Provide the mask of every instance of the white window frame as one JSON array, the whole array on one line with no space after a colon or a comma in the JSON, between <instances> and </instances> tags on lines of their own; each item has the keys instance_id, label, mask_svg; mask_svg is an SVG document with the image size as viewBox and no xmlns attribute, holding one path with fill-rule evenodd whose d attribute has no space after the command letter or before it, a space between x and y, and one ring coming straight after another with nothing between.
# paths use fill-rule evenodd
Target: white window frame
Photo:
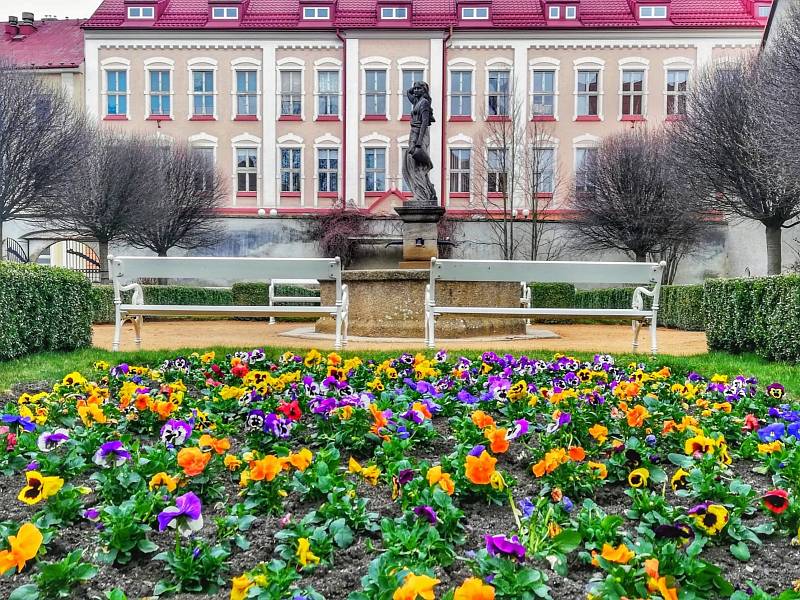
<instances>
[{"instance_id":1,"label":"white window frame","mask_svg":"<svg viewBox=\"0 0 800 600\"><path fill-rule=\"evenodd\" d=\"M211 16L212 20L239 20L239 7L227 6L214 6L211 10ZM218 11L221 11L221 16L218 16ZM233 13L229 15L229 11L233 11Z\"/></svg>"},{"instance_id":2,"label":"white window frame","mask_svg":"<svg viewBox=\"0 0 800 600\"><path fill-rule=\"evenodd\" d=\"M275 192L279 207L281 204L281 194L295 194L299 193L300 206L305 206L305 145L302 138L294 134L287 134L276 139L276 187ZM283 150L299 151L300 155L299 182L299 190L282 190L282 179L281 156ZM290 167L290 172L295 172Z\"/></svg>"},{"instance_id":3,"label":"white window frame","mask_svg":"<svg viewBox=\"0 0 800 600\"><path fill-rule=\"evenodd\" d=\"M385 154L384 181L385 183L383 192L388 191L391 187L391 183L392 179L389 167L390 163L390 153L389 153L391 142L390 138L373 131L371 134L364 136L360 138L360 165L359 172L362 206L366 205L367 192L366 187L366 151L369 149L383 149Z\"/></svg>"},{"instance_id":4,"label":"white window frame","mask_svg":"<svg viewBox=\"0 0 800 600\"><path fill-rule=\"evenodd\" d=\"M550 71L554 72L553 97L554 108L552 117L557 121L559 120L559 109L558 111L559 100L560 59L548 57L538 57L529 61L529 73L530 87L528 100L529 108L529 119L533 119L536 116L534 112L534 96L537 95L534 91L534 71Z\"/></svg>"},{"instance_id":5,"label":"white window frame","mask_svg":"<svg viewBox=\"0 0 800 600\"><path fill-rule=\"evenodd\" d=\"M639 19L649 19L660 20L667 19L668 15L668 9L666 5L640 5L638 11ZM655 14L658 12L664 14Z\"/></svg>"},{"instance_id":6,"label":"white window frame","mask_svg":"<svg viewBox=\"0 0 800 600\"><path fill-rule=\"evenodd\" d=\"M573 120L577 121L579 116L577 111L578 109L578 75L579 71L598 71L598 90L597 94L598 98L598 117L600 121L604 121L604 79L605 61L599 58L593 57L582 57L573 61L574 76L573 93L574 98L573 115Z\"/></svg>"},{"instance_id":7,"label":"white window frame","mask_svg":"<svg viewBox=\"0 0 800 600\"><path fill-rule=\"evenodd\" d=\"M360 120L364 120L366 116L366 101L367 91L366 87L367 71L374 70L384 70L386 73L386 87L385 94L386 98L385 117L390 120L391 109L390 111L391 87L391 79L390 75L391 71L392 61L388 58L377 56L372 56L360 59L361 79L361 109Z\"/></svg>"},{"instance_id":8,"label":"white window frame","mask_svg":"<svg viewBox=\"0 0 800 600\"><path fill-rule=\"evenodd\" d=\"M191 136L187 139L190 149L191 150L198 149L211 150L212 154L212 165L216 168L217 160L218 138L204 132L202 132Z\"/></svg>"},{"instance_id":9,"label":"white window frame","mask_svg":"<svg viewBox=\"0 0 800 600\"><path fill-rule=\"evenodd\" d=\"M448 120L454 116L469 116L473 122L476 120L476 93L477 83L476 78L477 62L471 59L465 58L456 58L448 61L448 76L446 97L447 103L447 114ZM453 115L451 103L452 87L452 76L453 72L471 72L471 110L469 115Z\"/></svg>"},{"instance_id":10,"label":"white window frame","mask_svg":"<svg viewBox=\"0 0 800 600\"><path fill-rule=\"evenodd\" d=\"M398 68L398 89L397 93L398 99L398 114L397 119L400 120L404 116L403 111L403 107L405 95L405 91L403 83L403 75L404 71L419 70L423 72L422 81L429 81L428 74L429 61L423 57L415 56L401 58L397 60Z\"/></svg>"},{"instance_id":11,"label":"white window frame","mask_svg":"<svg viewBox=\"0 0 800 600\"><path fill-rule=\"evenodd\" d=\"M461 7L461 20L489 20L489 10L488 6L477 6L473 7Z\"/></svg>"},{"instance_id":12,"label":"white window frame","mask_svg":"<svg viewBox=\"0 0 800 600\"><path fill-rule=\"evenodd\" d=\"M474 146L472 138L463 134L458 135L448 138L447 151L447 158L446 173L447 171L446 184L447 188L446 201L448 206L450 203L450 195L453 191L451 185L450 150L468 150L470 153L470 170L469 168L470 183L469 188L466 193L470 194L466 204L470 203L472 195L472 186L474 183Z\"/></svg>"},{"instance_id":13,"label":"white window frame","mask_svg":"<svg viewBox=\"0 0 800 600\"><path fill-rule=\"evenodd\" d=\"M305 61L295 57L286 57L276 61L276 119L280 120L282 116L293 116L291 115L282 115L281 110L283 92L281 88L282 76L282 72L287 71L299 71L301 84L300 95L301 108L300 115L300 120L305 121L306 108L305 95Z\"/></svg>"},{"instance_id":14,"label":"white window frame","mask_svg":"<svg viewBox=\"0 0 800 600\"><path fill-rule=\"evenodd\" d=\"M337 94L338 98L338 111L335 115L341 119L342 109L342 89L343 85L342 78L342 61L331 57L325 57L314 62L314 121L323 115L319 115L319 96L324 95L333 95L328 93L323 94L319 88L319 72L337 72L339 81ZM327 116L334 116L334 115L324 115Z\"/></svg>"},{"instance_id":15,"label":"white window frame","mask_svg":"<svg viewBox=\"0 0 800 600\"><path fill-rule=\"evenodd\" d=\"M552 5L548 7L548 20L559 20L561 17L561 7L557 5Z\"/></svg>"},{"instance_id":16,"label":"white window frame","mask_svg":"<svg viewBox=\"0 0 800 600\"><path fill-rule=\"evenodd\" d=\"M573 139L573 169L572 190L576 190L577 186L578 162L578 150L594 149L596 150L599 146L602 138L589 134L584 134Z\"/></svg>"},{"instance_id":17,"label":"white window frame","mask_svg":"<svg viewBox=\"0 0 800 600\"><path fill-rule=\"evenodd\" d=\"M212 115L214 120L218 120L218 107L219 103L218 94L218 61L212 58L206 57L200 57L187 60L188 82L189 110L187 118L190 119L197 116L203 116L194 114L194 97L196 94L194 91L194 71L212 71L212 83L213 89L211 93L204 92L197 95L211 95L213 100L213 110Z\"/></svg>"},{"instance_id":18,"label":"white window frame","mask_svg":"<svg viewBox=\"0 0 800 600\"><path fill-rule=\"evenodd\" d=\"M410 190L404 190L403 165L406 153L409 146L409 141L410 137L407 133L406 135L400 136L396 139L397 155L397 169L395 177L390 177L388 181L393 182L388 187L388 189L393 189L405 194L411 194Z\"/></svg>"},{"instance_id":19,"label":"white window frame","mask_svg":"<svg viewBox=\"0 0 800 600\"><path fill-rule=\"evenodd\" d=\"M175 79L174 75L175 61L171 59L163 57L154 57L144 60L145 82L144 96L145 98L145 118L156 116L168 117L170 119L174 119L175 107ZM169 115L152 115L150 111L151 110L150 97L150 86L151 80L150 75L151 71L168 71L170 74L170 89L169 93L170 103L170 111Z\"/></svg>"},{"instance_id":20,"label":"white window frame","mask_svg":"<svg viewBox=\"0 0 800 600\"><path fill-rule=\"evenodd\" d=\"M643 71L643 91L640 93L633 93L629 92L626 94L631 96L640 95L642 98L642 110L641 117L646 119L648 115L649 93L649 73L650 63L648 59L640 57L631 57L618 60L619 76L619 85L618 94L620 99L618 107L618 120L622 120L624 116L622 111L623 95L623 80L625 71Z\"/></svg>"},{"instance_id":21,"label":"white window frame","mask_svg":"<svg viewBox=\"0 0 800 600\"><path fill-rule=\"evenodd\" d=\"M328 21L331 19L329 6L304 6L302 9L302 16L303 20L315 20Z\"/></svg>"},{"instance_id":22,"label":"white window frame","mask_svg":"<svg viewBox=\"0 0 800 600\"><path fill-rule=\"evenodd\" d=\"M663 61L664 79L664 89L663 110L666 117L670 116L667 111L668 96L677 94L671 94L667 92L668 78L669 71L688 71L687 82L687 96L691 88L695 62L691 58L685 57L672 57ZM688 97L687 102L688 105Z\"/></svg>"},{"instance_id":23,"label":"white window frame","mask_svg":"<svg viewBox=\"0 0 800 600\"><path fill-rule=\"evenodd\" d=\"M314 189L313 200L313 205L315 208L319 206L319 194L324 192L319 192L319 158L320 150L337 150L338 156L337 185L337 194L341 195L342 191L342 166L343 162L341 140L328 132L314 140L314 179L313 183Z\"/></svg>"},{"instance_id":24,"label":"white window frame","mask_svg":"<svg viewBox=\"0 0 800 600\"><path fill-rule=\"evenodd\" d=\"M570 20L577 20L577 5L569 5L565 7L565 19Z\"/></svg>"},{"instance_id":25,"label":"white window frame","mask_svg":"<svg viewBox=\"0 0 800 600\"><path fill-rule=\"evenodd\" d=\"M132 20L155 20L155 6L127 6L127 19ZM133 16L131 12L135 10L140 10L140 16ZM145 11L149 13L148 15L144 15Z\"/></svg>"},{"instance_id":26,"label":"white window frame","mask_svg":"<svg viewBox=\"0 0 800 600\"><path fill-rule=\"evenodd\" d=\"M757 4L756 7L755 17L759 19L768 19L772 10L772 6L767 4ZM761 12L766 8L766 14L762 16Z\"/></svg>"},{"instance_id":27,"label":"white window frame","mask_svg":"<svg viewBox=\"0 0 800 600\"><path fill-rule=\"evenodd\" d=\"M553 154L552 175L552 182L553 188L552 192L539 192L537 188L537 195L541 193L549 194L554 198L558 190L559 159L559 139L542 133L534 142L531 146L530 151L534 152L538 150L552 150Z\"/></svg>"},{"instance_id":28,"label":"white window frame","mask_svg":"<svg viewBox=\"0 0 800 600\"><path fill-rule=\"evenodd\" d=\"M487 60L485 65L484 94L484 110L487 117L504 116L510 118L511 107L513 106L515 92L513 86L514 65L513 60L503 57L494 57ZM489 87L489 82L490 72L494 71L507 71L509 75L508 80L508 89L507 93L508 101L508 114L504 115L491 115L489 109L489 98L490 94Z\"/></svg>"},{"instance_id":29,"label":"white window frame","mask_svg":"<svg viewBox=\"0 0 800 600\"><path fill-rule=\"evenodd\" d=\"M108 115L108 80L107 71L122 71L126 72L126 93L125 91L127 111L124 116L127 120L131 119L132 106L131 101L131 64L130 60L120 57L110 57L100 61L101 75L101 99L104 117L111 116L120 117L124 115ZM116 92L114 95L123 95Z\"/></svg>"},{"instance_id":30,"label":"white window frame","mask_svg":"<svg viewBox=\"0 0 800 600\"><path fill-rule=\"evenodd\" d=\"M489 174L496 171L489 171L489 155L491 151L504 152L505 171L497 171L497 173L505 173L506 177L506 186L509 186L509 156L510 148L506 147L503 147L502 143L496 144L497 140L489 140L484 150L484 157L486 168L486 175L484 185L484 195L488 198L490 194L501 194L505 193L510 199L511 195L511 190L506 188L505 192L497 191L489 191Z\"/></svg>"},{"instance_id":31,"label":"white window frame","mask_svg":"<svg viewBox=\"0 0 800 600\"><path fill-rule=\"evenodd\" d=\"M380 20L408 20L408 7L403 6L389 7L385 6L380 8Z\"/></svg>"},{"instance_id":32,"label":"white window frame","mask_svg":"<svg viewBox=\"0 0 800 600\"><path fill-rule=\"evenodd\" d=\"M237 84L239 71L254 71L256 74L257 85L256 98L256 117L260 121L262 117L262 104L261 100L262 92L262 64L260 60L248 57L242 57L231 60L231 70L232 74L231 89L231 119L235 121L238 116L249 116L247 115L238 115L238 94Z\"/></svg>"},{"instance_id":33,"label":"white window frame","mask_svg":"<svg viewBox=\"0 0 800 600\"><path fill-rule=\"evenodd\" d=\"M237 149L256 148L257 172L256 189L256 206L262 206L263 192L263 155L261 138L248 134L241 134L231 139L232 153L231 163L232 165L232 183L231 187L232 201L232 205L236 206L237 193L238 189L237 154Z\"/></svg>"}]
</instances>

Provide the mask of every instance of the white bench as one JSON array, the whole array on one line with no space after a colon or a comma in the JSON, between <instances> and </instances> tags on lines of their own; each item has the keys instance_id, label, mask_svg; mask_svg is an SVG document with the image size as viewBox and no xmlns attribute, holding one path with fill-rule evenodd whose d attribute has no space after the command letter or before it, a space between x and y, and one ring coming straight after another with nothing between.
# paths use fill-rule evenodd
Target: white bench
<instances>
[{"instance_id":1,"label":"white bench","mask_svg":"<svg viewBox=\"0 0 800 600\"><path fill-rule=\"evenodd\" d=\"M349 299L347 286L343 284L340 258L253 258L201 257L119 257L109 256L109 272L114 287L115 329L112 350L119 350L122 324L127 320L133 320L137 350L141 345L141 330L144 316L196 316L253 317L298 316L318 317L327 313L336 319L335 349L341 349L347 340ZM336 303L330 306L302 306L234 306L166 305L147 304L139 280L143 278L178 279L200 279L234 281L269 281L294 277L336 282ZM133 291L131 304L122 303L122 291Z\"/></svg>"},{"instance_id":2,"label":"white bench","mask_svg":"<svg viewBox=\"0 0 800 600\"><path fill-rule=\"evenodd\" d=\"M633 324L633 351L637 352L639 331L643 323L650 322L651 350L654 356L657 352L656 326L662 276L666 263L547 261L457 260L441 260L433 258L431 263L430 282L426 287L425 302L425 334L427 347L433 348L435 344L435 321L439 315L457 315L476 316L497 315L525 318L536 317L632 319ZM631 309L537 308L529 305L520 307L491 307L439 306L436 301L436 284L443 281L476 282L526 282L589 284L621 284L638 286L633 290ZM644 306L644 295L652 298L651 308L646 310Z\"/></svg>"},{"instance_id":3,"label":"white bench","mask_svg":"<svg viewBox=\"0 0 800 600\"><path fill-rule=\"evenodd\" d=\"M277 303L285 304L300 303L321 304L321 296L284 296L278 295L276 286L287 285L303 286L308 285L319 285L319 281L315 279L271 279L268 290L269 306L273 306ZM276 324L275 317L270 317L269 324Z\"/></svg>"}]
</instances>

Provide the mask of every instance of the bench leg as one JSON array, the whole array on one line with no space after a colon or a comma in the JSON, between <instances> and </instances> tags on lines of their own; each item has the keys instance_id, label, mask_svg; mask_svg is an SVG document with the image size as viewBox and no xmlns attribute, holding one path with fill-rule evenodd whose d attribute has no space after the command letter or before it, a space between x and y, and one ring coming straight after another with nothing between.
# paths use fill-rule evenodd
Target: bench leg
<instances>
[{"instance_id":1,"label":"bench leg","mask_svg":"<svg viewBox=\"0 0 800 600\"><path fill-rule=\"evenodd\" d=\"M337 312L335 316L336 322L336 329L335 338L334 349L338 350L342 350L342 313L340 308Z\"/></svg>"},{"instance_id":2,"label":"bench leg","mask_svg":"<svg viewBox=\"0 0 800 600\"><path fill-rule=\"evenodd\" d=\"M268 325L272 325L276 324L276 320L275 317L271 317L270 316Z\"/></svg>"},{"instance_id":3,"label":"bench leg","mask_svg":"<svg viewBox=\"0 0 800 600\"><path fill-rule=\"evenodd\" d=\"M139 315L133 319L133 323L135 332L135 342L137 350L141 350L142 335L141 335L143 323L143 316Z\"/></svg>"},{"instance_id":4,"label":"bench leg","mask_svg":"<svg viewBox=\"0 0 800 600\"><path fill-rule=\"evenodd\" d=\"M632 321L633 332L633 336L632 351L635 355L638 351L638 340L639 334L641 327L641 321Z\"/></svg>"},{"instance_id":5,"label":"bench leg","mask_svg":"<svg viewBox=\"0 0 800 600\"><path fill-rule=\"evenodd\" d=\"M427 322L427 327L426 344L429 349L434 349L435 345L435 317L432 313L428 313Z\"/></svg>"},{"instance_id":6,"label":"bench leg","mask_svg":"<svg viewBox=\"0 0 800 600\"><path fill-rule=\"evenodd\" d=\"M654 316L651 320L650 326L651 342L651 352L652 356L656 356L658 348L657 347L657 320Z\"/></svg>"},{"instance_id":7,"label":"bench leg","mask_svg":"<svg viewBox=\"0 0 800 600\"><path fill-rule=\"evenodd\" d=\"M112 351L115 352L119 351L120 342L122 325L122 318L118 309L115 314L115 324L114 335L112 343Z\"/></svg>"}]
</instances>

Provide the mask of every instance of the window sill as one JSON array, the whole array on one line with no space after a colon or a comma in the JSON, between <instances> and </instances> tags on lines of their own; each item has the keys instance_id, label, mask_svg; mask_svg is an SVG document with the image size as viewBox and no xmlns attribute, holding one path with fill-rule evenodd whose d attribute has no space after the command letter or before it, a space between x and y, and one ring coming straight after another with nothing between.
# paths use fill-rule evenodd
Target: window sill
<instances>
[{"instance_id":1,"label":"window sill","mask_svg":"<svg viewBox=\"0 0 800 600\"><path fill-rule=\"evenodd\" d=\"M300 198L301 194L301 192L297 191L298 192L281 191L280 193L280 197L283 198Z\"/></svg>"},{"instance_id":2,"label":"window sill","mask_svg":"<svg viewBox=\"0 0 800 600\"><path fill-rule=\"evenodd\" d=\"M364 121L388 121L388 117L385 115L365 115L363 118Z\"/></svg>"},{"instance_id":3,"label":"window sill","mask_svg":"<svg viewBox=\"0 0 800 600\"><path fill-rule=\"evenodd\" d=\"M486 117L486 121L491 122L509 122L511 121L510 116L506 115L490 115Z\"/></svg>"},{"instance_id":4,"label":"window sill","mask_svg":"<svg viewBox=\"0 0 800 600\"><path fill-rule=\"evenodd\" d=\"M171 116L165 115L152 115L146 118L146 120L151 121L171 121L173 120Z\"/></svg>"},{"instance_id":5,"label":"window sill","mask_svg":"<svg viewBox=\"0 0 800 600\"><path fill-rule=\"evenodd\" d=\"M317 192L317 197L320 198L337 198L339 197L339 193L337 192Z\"/></svg>"},{"instance_id":6,"label":"window sill","mask_svg":"<svg viewBox=\"0 0 800 600\"><path fill-rule=\"evenodd\" d=\"M454 199L466 199L470 197L470 193L468 192L453 192L449 193L449 198Z\"/></svg>"},{"instance_id":7,"label":"window sill","mask_svg":"<svg viewBox=\"0 0 800 600\"><path fill-rule=\"evenodd\" d=\"M336 122L340 121L340 117L337 115L321 115L317 116L316 121L321 122Z\"/></svg>"},{"instance_id":8,"label":"window sill","mask_svg":"<svg viewBox=\"0 0 800 600\"><path fill-rule=\"evenodd\" d=\"M597 122L601 121L600 115L580 115L575 117L575 121L582 122Z\"/></svg>"},{"instance_id":9,"label":"window sill","mask_svg":"<svg viewBox=\"0 0 800 600\"><path fill-rule=\"evenodd\" d=\"M130 118L126 115L106 115L103 120L106 121L126 121Z\"/></svg>"},{"instance_id":10,"label":"window sill","mask_svg":"<svg viewBox=\"0 0 800 600\"><path fill-rule=\"evenodd\" d=\"M238 191L235 195L239 198L253 198L257 197L257 192L252 192Z\"/></svg>"},{"instance_id":11,"label":"window sill","mask_svg":"<svg viewBox=\"0 0 800 600\"><path fill-rule=\"evenodd\" d=\"M548 193L544 192L537 192L537 198L546 199L552 199L554 195L552 192Z\"/></svg>"},{"instance_id":12,"label":"window sill","mask_svg":"<svg viewBox=\"0 0 800 600\"><path fill-rule=\"evenodd\" d=\"M189 118L190 121L216 121L216 117L212 115L195 115Z\"/></svg>"},{"instance_id":13,"label":"window sill","mask_svg":"<svg viewBox=\"0 0 800 600\"><path fill-rule=\"evenodd\" d=\"M293 121L297 122L303 120L301 115L280 115L278 120L281 121Z\"/></svg>"},{"instance_id":14,"label":"window sill","mask_svg":"<svg viewBox=\"0 0 800 600\"><path fill-rule=\"evenodd\" d=\"M646 118L642 115L623 115L620 120L624 122L642 122L646 121Z\"/></svg>"},{"instance_id":15,"label":"window sill","mask_svg":"<svg viewBox=\"0 0 800 600\"><path fill-rule=\"evenodd\" d=\"M259 121L259 117L256 115L238 115L232 120L237 121L241 121L250 122Z\"/></svg>"},{"instance_id":16,"label":"window sill","mask_svg":"<svg viewBox=\"0 0 800 600\"><path fill-rule=\"evenodd\" d=\"M402 115L399 120L402 121L410 121L411 119L411 115Z\"/></svg>"},{"instance_id":17,"label":"window sill","mask_svg":"<svg viewBox=\"0 0 800 600\"><path fill-rule=\"evenodd\" d=\"M473 122L474 120L471 116L463 115L455 115L449 117L449 121L452 122Z\"/></svg>"},{"instance_id":18,"label":"window sill","mask_svg":"<svg viewBox=\"0 0 800 600\"><path fill-rule=\"evenodd\" d=\"M502 192L488 192L487 195L488 198L499 199L504 197L506 195Z\"/></svg>"},{"instance_id":19,"label":"window sill","mask_svg":"<svg viewBox=\"0 0 800 600\"><path fill-rule=\"evenodd\" d=\"M558 120L552 115L536 115L532 117L531 121L534 122L554 122Z\"/></svg>"},{"instance_id":20,"label":"window sill","mask_svg":"<svg viewBox=\"0 0 800 600\"><path fill-rule=\"evenodd\" d=\"M380 197L386 194L386 191L380 190L382 191L366 191L365 193L365 197Z\"/></svg>"}]
</instances>

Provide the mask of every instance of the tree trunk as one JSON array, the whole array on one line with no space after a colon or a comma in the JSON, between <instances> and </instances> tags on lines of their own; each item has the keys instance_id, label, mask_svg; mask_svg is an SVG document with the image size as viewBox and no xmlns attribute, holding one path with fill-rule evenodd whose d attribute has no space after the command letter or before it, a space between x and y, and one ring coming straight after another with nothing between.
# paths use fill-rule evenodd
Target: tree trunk
<instances>
[{"instance_id":1,"label":"tree trunk","mask_svg":"<svg viewBox=\"0 0 800 600\"><path fill-rule=\"evenodd\" d=\"M167 251L165 250L160 250L157 254L158 257L167 257Z\"/></svg>"},{"instance_id":2,"label":"tree trunk","mask_svg":"<svg viewBox=\"0 0 800 600\"><path fill-rule=\"evenodd\" d=\"M780 225L776 226L767 225L765 230L766 234L767 262L767 275L778 275L781 273L782 261L782 229Z\"/></svg>"},{"instance_id":3,"label":"tree trunk","mask_svg":"<svg viewBox=\"0 0 800 600\"><path fill-rule=\"evenodd\" d=\"M642 253L637 251L636 253L635 251L635 258L636 262L646 262L647 260L647 254L646 252Z\"/></svg>"},{"instance_id":4,"label":"tree trunk","mask_svg":"<svg viewBox=\"0 0 800 600\"><path fill-rule=\"evenodd\" d=\"M100 264L100 282L104 284L110 283L110 279L108 267L109 242L100 240L99 243L98 259Z\"/></svg>"}]
</instances>

